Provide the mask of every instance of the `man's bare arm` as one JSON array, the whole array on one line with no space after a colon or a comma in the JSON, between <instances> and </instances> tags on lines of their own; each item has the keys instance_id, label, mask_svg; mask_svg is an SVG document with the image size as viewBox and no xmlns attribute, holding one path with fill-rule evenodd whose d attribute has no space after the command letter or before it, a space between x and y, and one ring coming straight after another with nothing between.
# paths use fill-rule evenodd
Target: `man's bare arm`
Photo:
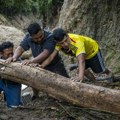
<instances>
[{"instance_id":1,"label":"man's bare arm","mask_svg":"<svg viewBox=\"0 0 120 120\"><path fill-rule=\"evenodd\" d=\"M80 54L77 58L78 60L79 66L78 70L79 68L79 72L78 76L80 81L82 82L84 78L85 68L85 59L84 54Z\"/></svg>"},{"instance_id":2,"label":"man's bare arm","mask_svg":"<svg viewBox=\"0 0 120 120\"><path fill-rule=\"evenodd\" d=\"M85 68L85 59L84 54L81 54L77 56L77 59L79 64L77 65L79 65L78 68L79 72L77 76L72 78L70 78L74 81L78 82L82 82L84 78Z\"/></svg>"},{"instance_id":3,"label":"man's bare arm","mask_svg":"<svg viewBox=\"0 0 120 120\"><path fill-rule=\"evenodd\" d=\"M46 60L42 62L41 67L43 68L50 64L57 54L58 52L59 51L55 50L53 52Z\"/></svg>"},{"instance_id":4,"label":"man's bare arm","mask_svg":"<svg viewBox=\"0 0 120 120\"><path fill-rule=\"evenodd\" d=\"M31 59L32 60L26 60L21 64L26 65L33 63L41 63L46 59L49 57L50 53L47 49L44 49L42 53L41 53L37 56L36 57Z\"/></svg>"}]
</instances>

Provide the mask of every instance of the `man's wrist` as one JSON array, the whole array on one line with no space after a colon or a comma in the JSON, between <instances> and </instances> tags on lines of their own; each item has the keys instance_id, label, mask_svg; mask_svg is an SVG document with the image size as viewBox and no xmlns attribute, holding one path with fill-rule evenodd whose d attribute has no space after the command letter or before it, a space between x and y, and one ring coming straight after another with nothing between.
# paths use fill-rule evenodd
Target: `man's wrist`
<instances>
[{"instance_id":1,"label":"man's wrist","mask_svg":"<svg viewBox=\"0 0 120 120\"><path fill-rule=\"evenodd\" d=\"M16 60L17 60L17 57L13 56L12 58Z\"/></svg>"},{"instance_id":2,"label":"man's wrist","mask_svg":"<svg viewBox=\"0 0 120 120\"><path fill-rule=\"evenodd\" d=\"M41 64L41 68L44 68L46 66L42 65Z\"/></svg>"},{"instance_id":3,"label":"man's wrist","mask_svg":"<svg viewBox=\"0 0 120 120\"><path fill-rule=\"evenodd\" d=\"M85 78L80 75L78 75L79 79L82 80Z\"/></svg>"}]
</instances>

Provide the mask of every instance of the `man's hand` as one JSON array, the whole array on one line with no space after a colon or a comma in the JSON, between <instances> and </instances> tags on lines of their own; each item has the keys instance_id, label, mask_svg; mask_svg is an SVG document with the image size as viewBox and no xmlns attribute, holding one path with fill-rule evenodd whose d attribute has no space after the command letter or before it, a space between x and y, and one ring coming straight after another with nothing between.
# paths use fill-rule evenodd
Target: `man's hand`
<instances>
[{"instance_id":1,"label":"man's hand","mask_svg":"<svg viewBox=\"0 0 120 120\"><path fill-rule=\"evenodd\" d=\"M15 60L17 59L13 57L9 57L6 61L5 59L5 63L9 63L17 61Z\"/></svg>"},{"instance_id":2,"label":"man's hand","mask_svg":"<svg viewBox=\"0 0 120 120\"><path fill-rule=\"evenodd\" d=\"M24 60L22 63L22 65L28 65L32 67L36 67L43 68L43 66L38 63L32 63L31 60Z\"/></svg>"},{"instance_id":3,"label":"man's hand","mask_svg":"<svg viewBox=\"0 0 120 120\"><path fill-rule=\"evenodd\" d=\"M34 67L44 68L43 67L43 66L38 63L31 63L33 64L29 64L29 66Z\"/></svg>"},{"instance_id":4,"label":"man's hand","mask_svg":"<svg viewBox=\"0 0 120 120\"><path fill-rule=\"evenodd\" d=\"M82 79L78 76L74 77L72 77L71 80L75 82L80 82L80 83L84 80Z\"/></svg>"},{"instance_id":5,"label":"man's hand","mask_svg":"<svg viewBox=\"0 0 120 120\"><path fill-rule=\"evenodd\" d=\"M45 68L40 64L39 63L37 67L41 68Z\"/></svg>"},{"instance_id":6,"label":"man's hand","mask_svg":"<svg viewBox=\"0 0 120 120\"><path fill-rule=\"evenodd\" d=\"M32 63L31 60L24 60L22 63L22 65L28 65Z\"/></svg>"}]
</instances>

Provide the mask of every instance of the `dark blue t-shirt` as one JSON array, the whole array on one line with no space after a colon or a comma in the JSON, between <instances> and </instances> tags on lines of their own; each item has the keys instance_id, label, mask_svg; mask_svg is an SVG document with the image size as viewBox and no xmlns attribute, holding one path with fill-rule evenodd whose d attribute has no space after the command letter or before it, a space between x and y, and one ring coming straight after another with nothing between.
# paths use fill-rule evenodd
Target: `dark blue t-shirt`
<instances>
[{"instance_id":1,"label":"dark blue t-shirt","mask_svg":"<svg viewBox=\"0 0 120 120\"><path fill-rule=\"evenodd\" d=\"M33 57L35 57L39 55L39 54L43 52L44 49L47 49L51 54L53 52L55 48L55 44L56 44L51 33L47 31L44 31L44 38L42 43L40 44L33 42L31 37L29 33L26 33L25 37L23 39L20 44L21 47L26 51L30 49L31 49ZM52 65L56 64L60 59L61 59L59 55L57 54L55 58L49 65L49 66Z\"/></svg>"}]
</instances>

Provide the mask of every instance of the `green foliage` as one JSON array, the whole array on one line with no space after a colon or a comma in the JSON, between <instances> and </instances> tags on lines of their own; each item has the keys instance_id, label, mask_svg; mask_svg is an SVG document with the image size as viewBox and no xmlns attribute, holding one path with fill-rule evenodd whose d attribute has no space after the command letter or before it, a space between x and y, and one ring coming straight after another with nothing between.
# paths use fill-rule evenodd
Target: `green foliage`
<instances>
[{"instance_id":1,"label":"green foliage","mask_svg":"<svg viewBox=\"0 0 120 120\"><path fill-rule=\"evenodd\" d=\"M38 14L38 13L41 14L49 13L57 4L57 6L59 5L64 1L62 0L0 0L0 12L1 14L12 15L19 13L24 13L24 14L32 12Z\"/></svg>"},{"instance_id":2,"label":"green foliage","mask_svg":"<svg viewBox=\"0 0 120 120\"><path fill-rule=\"evenodd\" d=\"M46 27L46 24L51 24L53 21L53 19L56 19L58 15L64 0L0 0L0 14L4 15L11 18L12 16L20 14L25 15L26 15L26 16L31 14L32 12L36 17L37 15L37 18L41 19L43 26L43 28Z\"/></svg>"},{"instance_id":3,"label":"green foliage","mask_svg":"<svg viewBox=\"0 0 120 120\"><path fill-rule=\"evenodd\" d=\"M31 0L21 0L23 1L19 0L0 0L0 10L2 14L12 15L18 13L22 13L31 12L32 10L33 5L33 1Z\"/></svg>"}]
</instances>

